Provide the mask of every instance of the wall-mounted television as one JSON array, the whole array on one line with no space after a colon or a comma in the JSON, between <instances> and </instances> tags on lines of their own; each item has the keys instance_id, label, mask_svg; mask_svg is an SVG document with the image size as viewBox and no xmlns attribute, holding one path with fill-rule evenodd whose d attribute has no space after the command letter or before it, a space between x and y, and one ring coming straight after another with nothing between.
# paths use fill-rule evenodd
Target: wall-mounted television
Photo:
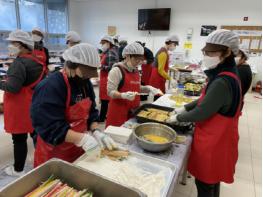
<instances>
[{"instance_id":1,"label":"wall-mounted television","mask_svg":"<svg viewBox=\"0 0 263 197\"><path fill-rule=\"evenodd\" d=\"M160 8L156 9L139 9L138 12L138 30L169 30L170 24L170 20L171 8Z\"/></svg>"}]
</instances>

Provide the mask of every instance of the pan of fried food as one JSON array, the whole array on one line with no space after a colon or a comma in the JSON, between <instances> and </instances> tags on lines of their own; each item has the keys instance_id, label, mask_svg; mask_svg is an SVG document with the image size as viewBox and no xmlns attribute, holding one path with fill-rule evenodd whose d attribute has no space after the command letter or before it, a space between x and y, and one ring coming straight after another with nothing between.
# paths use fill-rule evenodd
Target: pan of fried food
<instances>
[{"instance_id":1,"label":"pan of fried food","mask_svg":"<svg viewBox=\"0 0 263 197\"><path fill-rule=\"evenodd\" d=\"M184 134L192 130L193 128L193 124L191 123L181 123L169 124L165 121L170 117L172 110L173 112L174 108L166 107L161 106L152 104L144 104L137 109L134 114L136 119L138 123L143 123L152 122L164 124L173 128L176 132L180 134Z\"/></svg>"},{"instance_id":2,"label":"pan of fried food","mask_svg":"<svg viewBox=\"0 0 263 197\"><path fill-rule=\"evenodd\" d=\"M165 123L168 118L169 118L170 114L173 110L173 108L164 107L156 105L150 104L145 104L141 106L135 113L136 119L137 117L138 122L147 122L151 121L152 122Z\"/></svg>"},{"instance_id":3,"label":"pan of fried food","mask_svg":"<svg viewBox=\"0 0 263 197\"><path fill-rule=\"evenodd\" d=\"M188 82L184 84L184 94L190 96L200 96L202 89L202 85L197 83Z\"/></svg>"}]
</instances>

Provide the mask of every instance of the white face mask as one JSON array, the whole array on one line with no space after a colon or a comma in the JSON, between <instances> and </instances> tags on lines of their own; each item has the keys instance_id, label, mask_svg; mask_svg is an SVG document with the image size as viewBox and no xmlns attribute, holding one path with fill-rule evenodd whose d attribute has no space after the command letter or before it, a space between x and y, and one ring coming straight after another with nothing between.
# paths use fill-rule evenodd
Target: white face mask
<instances>
[{"instance_id":1,"label":"white face mask","mask_svg":"<svg viewBox=\"0 0 263 197\"><path fill-rule=\"evenodd\" d=\"M11 44L9 45L8 46L9 55L11 56L15 56L13 57L19 56L17 55L21 52L20 51L19 47L15 46Z\"/></svg>"},{"instance_id":2,"label":"white face mask","mask_svg":"<svg viewBox=\"0 0 263 197\"><path fill-rule=\"evenodd\" d=\"M242 57L235 57L236 66L237 65L238 65L241 58Z\"/></svg>"},{"instance_id":3,"label":"white face mask","mask_svg":"<svg viewBox=\"0 0 263 197\"><path fill-rule=\"evenodd\" d=\"M207 70L208 70L216 68L219 63L221 62L219 57L218 56L214 57L204 56L202 63L202 67L204 67L206 71Z\"/></svg>"},{"instance_id":4,"label":"white face mask","mask_svg":"<svg viewBox=\"0 0 263 197\"><path fill-rule=\"evenodd\" d=\"M176 48L176 46L172 46L169 48L169 52L170 50L171 52L175 50Z\"/></svg>"},{"instance_id":5,"label":"white face mask","mask_svg":"<svg viewBox=\"0 0 263 197\"><path fill-rule=\"evenodd\" d=\"M42 39L42 37L38 35L34 34L32 36L32 40L35 42L40 42Z\"/></svg>"},{"instance_id":6,"label":"white face mask","mask_svg":"<svg viewBox=\"0 0 263 197\"><path fill-rule=\"evenodd\" d=\"M103 44L101 49L102 49L103 52L107 51L109 48L108 44L106 43L104 44Z\"/></svg>"}]
</instances>

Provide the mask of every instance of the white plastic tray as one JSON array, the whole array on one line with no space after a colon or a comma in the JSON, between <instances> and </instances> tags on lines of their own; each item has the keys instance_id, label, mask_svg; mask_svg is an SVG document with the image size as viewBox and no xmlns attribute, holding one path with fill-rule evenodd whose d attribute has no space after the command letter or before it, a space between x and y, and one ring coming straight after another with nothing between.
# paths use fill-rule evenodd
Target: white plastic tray
<instances>
[{"instance_id":1,"label":"white plastic tray","mask_svg":"<svg viewBox=\"0 0 263 197\"><path fill-rule=\"evenodd\" d=\"M134 152L130 152L130 154L127 160L123 160L122 162L127 162L134 165L138 168L144 172L144 174L156 174L162 171L164 172L165 179L165 183L163 188L160 188L160 197L166 197L168 193L169 189L171 185L176 172L176 166L169 162L165 161L155 158L151 157L138 153ZM90 162L86 160L86 155L84 154L74 162L74 166L75 165L82 168L84 167L80 164L84 161L88 163ZM114 180L113 180L106 176L104 176L112 181L118 182ZM99 172L93 171L94 173L98 173ZM122 183L119 182L119 184L124 184ZM154 184L153 187L155 187Z\"/></svg>"}]
</instances>

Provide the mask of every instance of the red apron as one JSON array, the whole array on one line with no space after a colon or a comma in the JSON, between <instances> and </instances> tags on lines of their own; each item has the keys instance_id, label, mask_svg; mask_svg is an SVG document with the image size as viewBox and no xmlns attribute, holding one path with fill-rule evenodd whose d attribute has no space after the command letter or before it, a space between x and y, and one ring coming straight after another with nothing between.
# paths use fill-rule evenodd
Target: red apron
<instances>
[{"instance_id":1,"label":"red apron","mask_svg":"<svg viewBox=\"0 0 263 197\"><path fill-rule=\"evenodd\" d=\"M196 123L196 127L194 132L194 136L188 163L188 171L195 177L199 180L209 184L214 184L222 181L226 183L231 183L235 180L233 178L235 171L235 167L238 157L238 142L239 138L238 129L238 122L240 114L240 103L239 107L234 117L228 117L221 115L218 113L214 115L208 119L204 121ZM229 76L237 80L240 85L240 80L235 74L228 72L223 72L218 75ZM199 105L206 95L204 89L199 101Z\"/></svg>"},{"instance_id":2,"label":"red apron","mask_svg":"<svg viewBox=\"0 0 263 197\"><path fill-rule=\"evenodd\" d=\"M142 64L142 73L141 80L143 85L149 85L149 81L151 76L152 68L152 64Z\"/></svg>"},{"instance_id":3,"label":"red apron","mask_svg":"<svg viewBox=\"0 0 263 197\"><path fill-rule=\"evenodd\" d=\"M31 84L27 86L23 86L19 92L17 93L4 92L4 128L7 133L16 134L28 133L32 133L34 129L33 130L30 114L30 108L32 101L32 96L34 91L33 88L42 80L44 73L44 69L36 81ZM35 57L31 55L33 54L25 54L18 57L22 57L30 59L40 64L42 64L42 62Z\"/></svg>"},{"instance_id":4,"label":"red apron","mask_svg":"<svg viewBox=\"0 0 263 197\"><path fill-rule=\"evenodd\" d=\"M44 66L45 74L49 73L48 72L48 69L46 64L46 60L47 58L44 50L42 47L42 50L33 49L35 50L33 50L33 54L41 61L43 66Z\"/></svg>"},{"instance_id":5,"label":"red apron","mask_svg":"<svg viewBox=\"0 0 263 197\"><path fill-rule=\"evenodd\" d=\"M165 87L166 79L161 76L158 71L158 60L155 60L155 64L152 69L151 76L149 80L149 85L150 85L158 89L160 89L164 94L165 92ZM167 54L167 58L164 69L166 73L167 72L168 74L169 66L169 55L166 49L162 48L158 51L158 52L156 56L157 58L160 53L165 52Z\"/></svg>"},{"instance_id":6,"label":"red apron","mask_svg":"<svg viewBox=\"0 0 263 197\"><path fill-rule=\"evenodd\" d=\"M83 149L74 145L73 143L64 142L60 145L54 146L47 143L38 135L36 148L34 155L34 168L52 158L58 158L69 162L73 162L84 153ZM62 71L63 77L67 87L67 100L65 113L66 117L66 120L70 123L71 129L77 132L84 133L87 129L87 120L89 117L89 113L92 102L88 97L84 99L74 105L70 106L71 91L69 82L66 73Z\"/></svg>"},{"instance_id":7,"label":"red apron","mask_svg":"<svg viewBox=\"0 0 263 197\"><path fill-rule=\"evenodd\" d=\"M124 99L111 99L109 103L108 113L107 114L106 127L110 125L115 126L120 126L130 118L130 110L139 107L140 103L140 96L135 96L135 100L131 101ZM140 77L139 72L128 72L124 67L123 69L125 73L124 83L122 87L120 88L119 92L125 92L129 91L136 92L140 92Z\"/></svg>"},{"instance_id":8,"label":"red apron","mask_svg":"<svg viewBox=\"0 0 263 197\"><path fill-rule=\"evenodd\" d=\"M100 73L100 79L99 92L100 100L110 100L110 98L107 93L107 86L108 76L108 72L104 70L101 70ZM105 65L106 64L106 60L107 54L105 53L103 53L101 57L101 65Z\"/></svg>"}]
</instances>

